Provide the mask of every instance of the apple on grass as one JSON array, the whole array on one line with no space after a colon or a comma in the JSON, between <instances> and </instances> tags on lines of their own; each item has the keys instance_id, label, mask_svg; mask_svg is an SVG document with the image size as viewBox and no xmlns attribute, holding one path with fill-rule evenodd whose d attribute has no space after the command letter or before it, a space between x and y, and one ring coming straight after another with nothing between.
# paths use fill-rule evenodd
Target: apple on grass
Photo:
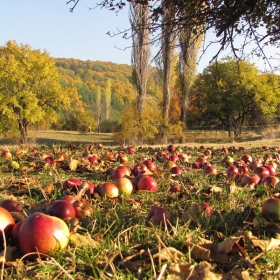
<instances>
[{"instance_id":1,"label":"apple on grass","mask_svg":"<svg viewBox=\"0 0 280 280\"><path fill-rule=\"evenodd\" d=\"M99 185L97 190L100 196L103 197L111 198L118 197L119 193L119 190L115 183L109 182L105 182L100 184Z\"/></svg>"},{"instance_id":2,"label":"apple on grass","mask_svg":"<svg viewBox=\"0 0 280 280\"><path fill-rule=\"evenodd\" d=\"M189 211L190 216L195 219L202 218L206 218L208 219L212 214L212 209L208 203L204 202L199 202L201 203L194 203L190 206Z\"/></svg>"},{"instance_id":3,"label":"apple on grass","mask_svg":"<svg viewBox=\"0 0 280 280\"><path fill-rule=\"evenodd\" d=\"M156 192L158 188L158 186L157 182L155 178L150 176L145 176L139 181L137 186L139 190L144 190L152 192Z\"/></svg>"},{"instance_id":4,"label":"apple on grass","mask_svg":"<svg viewBox=\"0 0 280 280\"><path fill-rule=\"evenodd\" d=\"M9 211L2 207L0 207L0 243L2 248L3 238L3 234L6 234L10 232L15 224L15 221L13 217Z\"/></svg>"},{"instance_id":5,"label":"apple on grass","mask_svg":"<svg viewBox=\"0 0 280 280\"><path fill-rule=\"evenodd\" d=\"M120 178L114 181L114 182L118 188L120 196L121 195L130 195L133 191L133 184L131 180L127 178L123 177L125 178Z\"/></svg>"},{"instance_id":6,"label":"apple on grass","mask_svg":"<svg viewBox=\"0 0 280 280\"><path fill-rule=\"evenodd\" d=\"M261 180L259 175L257 174L244 174L241 178L241 186L243 186L243 187L247 185L248 186L252 186L250 185L257 186L255 185L259 184L260 180Z\"/></svg>"},{"instance_id":7,"label":"apple on grass","mask_svg":"<svg viewBox=\"0 0 280 280\"><path fill-rule=\"evenodd\" d=\"M11 199L5 199L0 202L0 207L2 207L6 209L7 211L12 212L22 212L23 210L22 206L16 201Z\"/></svg>"},{"instance_id":8,"label":"apple on grass","mask_svg":"<svg viewBox=\"0 0 280 280\"><path fill-rule=\"evenodd\" d=\"M280 199L278 198L269 198L263 203L262 208L262 215L266 220L275 222L279 222L280 220Z\"/></svg>"},{"instance_id":9,"label":"apple on grass","mask_svg":"<svg viewBox=\"0 0 280 280\"><path fill-rule=\"evenodd\" d=\"M167 223L167 221L170 221L170 214L168 210L162 207L157 206L153 206L150 210L146 218L146 223L147 225L151 223L158 224L158 225L163 224L163 225Z\"/></svg>"},{"instance_id":10,"label":"apple on grass","mask_svg":"<svg viewBox=\"0 0 280 280\"><path fill-rule=\"evenodd\" d=\"M25 257L32 258L43 257L45 256L40 254L47 254L56 251L62 250L66 248L69 242L69 238L70 234L69 229L67 225L62 219L39 212L34 212L24 221L21 227L19 234L19 245L21 250L24 255L29 254Z\"/></svg>"},{"instance_id":11,"label":"apple on grass","mask_svg":"<svg viewBox=\"0 0 280 280\"><path fill-rule=\"evenodd\" d=\"M68 201L64 199L65 200L57 200L51 203L46 209L46 214L57 217L63 220L76 217L75 210L75 209L72 204Z\"/></svg>"}]
</instances>

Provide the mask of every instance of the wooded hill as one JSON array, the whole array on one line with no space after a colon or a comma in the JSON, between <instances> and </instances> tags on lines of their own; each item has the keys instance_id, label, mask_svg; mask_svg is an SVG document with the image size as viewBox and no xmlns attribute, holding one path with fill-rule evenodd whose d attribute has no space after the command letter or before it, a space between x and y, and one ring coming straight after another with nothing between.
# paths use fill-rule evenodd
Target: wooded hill
<instances>
[{"instance_id":1,"label":"wooded hill","mask_svg":"<svg viewBox=\"0 0 280 280\"><path fill-rule=\"evenodd\" d=\"M83 102L91 106L95 104L96 100L96 92L99 85L103 94L106 84L111 79L111 98L110 121L115 121L119 120L121 112L123 112L133 101L136 97L136 91L132 83L133 75L131 66L124 64L118 64L110 62L94 61L87 60L86 62L78 59L56 58L55 63L58 68L61 75L61 82L63 86L69 86L77 88L78 92L82 97ZM148 95L153 96L158 98L160 94L160 79L158 71L154 68L148 84ZM104 96L102 93L102 100L104 100Z\"/></svg>"}]
</instances>

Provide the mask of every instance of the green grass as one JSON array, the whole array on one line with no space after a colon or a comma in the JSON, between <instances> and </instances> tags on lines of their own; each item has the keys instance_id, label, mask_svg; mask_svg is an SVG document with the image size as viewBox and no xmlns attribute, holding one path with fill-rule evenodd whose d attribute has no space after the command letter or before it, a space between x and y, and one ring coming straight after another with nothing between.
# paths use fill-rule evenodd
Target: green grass
<instances>
[{"instance_id":1,"label":"green grass","mask_svg":"<svg viewBox=\"0 0 280 280\"><path fill-rule=\"evenodd\" d=\"M254 190L238 185L233 192L232 183L226 176L227 166L222 163L223 155L216 149L209 145L213 156L210 161L218 169L218 174L206 176L202 170L192 170L190 166L195 159L203 154L203 149L182 146L183 152L190 152L192 156L188 163L177 163L183 170L182 176L171 176L168 169L164 169L162 162L157 161L155 156L160 147L139 147L135 155L130 155L127 165L131 167L147 158L153 158L159 171L155 176L159 186L158 191L154 193L143 191L136 192L127 197L101 198L97 194L93 197L83 196L91 206L93 211L91 216L81 219L78 233L94 241L94 246L80 246L80 244L70 244L65 252L49 254L49 258L32 261L23 258L19 248L14 251L12 260L7 262L2 271L6 279L157 279L166 263L167 267L163 274L164 280L178 264L198 266L202 262L191 255L186 242L191 239L196 243L202 238L218 244L240 230L251 231L256 238L267 240L278 236L266 227L261 217L261 206L265 199L274 195L273 190L262 184ZM60 198L69 192L56 186L50 193L41 192L48 183L62 183L71 176L85 181L89 180L97 186L101 182L110 181L109 170L121 165L117 162L109 162L104 158L102 150L92 149L100 158L99 168L94 169L86 164L81 156L86 146L82 143L73 150L61 144L59 149L66 152L67 158L62 166L53 167L45 163L42 159L36 158L29 148L23 157L17 158L15 154L15 147L11 147L14 159L20 163L22 170L9 170L6 159L0 157L0 183L1 199L12 198L18 201L24 208L27 214L44 204ZM214 272L220 275L223 273L232 278L236 270L247 271L252 279L276 279L280 266L280 251L277 247L273 251L263 252L247 243L242 251L232 252L227 263L216 261L209 262ZM165 207L171 214L170 224L162 225L146 224L146 218L151 206ZM213 208L213 215L209 218L200 215L197 219L190 218L188 211L191 205L197 202L206 202ZM251 147L245 151L237 151L231 154L237 160L245 153L250 153L256 158L268 153L274 154L279 152L273 149L266 151L260 148ZM168 254L161 258L156 257L157 253L166 247L171 247L181 252L182 256L179 260ZM180 183L181 193L171 193L167 190L173 181ZM66 167L71 157L79 160L78 168L72 171ZM38 151L53 153L53 149L44 145L37 145ZM255 264L250 266L249 260L244 257L245 252ZM117 154L121 147L109 147ZM220 191L210 191L213 186L220 187ZM37 167L27 169L34 162ZM10 239L6 245L10 245Z\"/></svg>"}]
</instances>

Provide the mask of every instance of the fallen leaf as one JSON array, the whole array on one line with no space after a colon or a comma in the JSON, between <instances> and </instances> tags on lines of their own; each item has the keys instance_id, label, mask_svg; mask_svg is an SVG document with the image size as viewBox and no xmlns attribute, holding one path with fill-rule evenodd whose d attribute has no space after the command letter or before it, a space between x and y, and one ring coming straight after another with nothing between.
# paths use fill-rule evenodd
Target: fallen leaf
<instances>
[{"instance_id":1,"label":"fallen leaf","mask_svg":"<svg viewBox=\"0 0 280 280\"><path fill-rule=\"evenodd\" d=\"M172 261L181 259L184 255L183 253L172 247L165 247L159 252L153 255L153 258L158 258L164 261Z\"/></svg>"},{"instance_id":2,"label":"fallen leaf","mask_svg":"<svg viewBox=\"0 0 280 280\"><path fill-rule=\"evenodd\" d=\"M242 247L244 247L245 243L244 237L242 236L238 237L233 237L227 238L219 244L218 245L218 252L223 253L233 253L239 251L239 249L237 245L235 244L237 243Z\"/></svg>"},{"instance_id":3,"label":"fallen leaf","mask_svg":"<svg viewBox=\"0 0 280 280\"><path fill-rule=\"evenodd\" d=\"M70 171L76 171L78 166L78 160L74 159L71 159L68 166L69 166Z\"/></svg>"},{"instance_id":4,"label":"fallen leaf","mask_svg":"<svg viewBox=\"0 0 280 280\"><path fill-rule=\"evenodd\" d=\"M269 251L279 247L280 245L280 240L278 239L271 238L270 240L258 240L260 239L252 240L252 243L255 248L256 247L260 248L263 251Z\"/></svg>"},{"instance_id":5,"label":"fallen leaf","mask_svg":"<svg viewBox=\"0 0 280 280\"><path fill-rule=\"evenodd\" d=\"M92 239L89 235L82 235L78 233L72 233L69 238L70 244L74 245L78 247L83 247L90 246L94 248L96 248L97 244L97 242Z\"/></svg>"}]
</instances>

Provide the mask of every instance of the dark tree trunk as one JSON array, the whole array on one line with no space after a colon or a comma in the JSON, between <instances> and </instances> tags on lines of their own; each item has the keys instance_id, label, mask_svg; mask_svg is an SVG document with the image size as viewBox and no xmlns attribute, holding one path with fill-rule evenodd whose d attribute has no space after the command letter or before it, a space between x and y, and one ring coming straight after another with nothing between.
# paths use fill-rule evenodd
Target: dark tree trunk
<instances>
[{"instance_id":1,"label":"dark tree trunk","mask_svg":"<svg viewBox=\"0 0 280 280\"><path fill-rule=\"evenodd\" d=\"M27 134L28 123L26 119L24 118L19 120L18 119L18 123L21 136L21 144L27 144L28 140L28 132Z\"/></svg>"}]
</instances>

